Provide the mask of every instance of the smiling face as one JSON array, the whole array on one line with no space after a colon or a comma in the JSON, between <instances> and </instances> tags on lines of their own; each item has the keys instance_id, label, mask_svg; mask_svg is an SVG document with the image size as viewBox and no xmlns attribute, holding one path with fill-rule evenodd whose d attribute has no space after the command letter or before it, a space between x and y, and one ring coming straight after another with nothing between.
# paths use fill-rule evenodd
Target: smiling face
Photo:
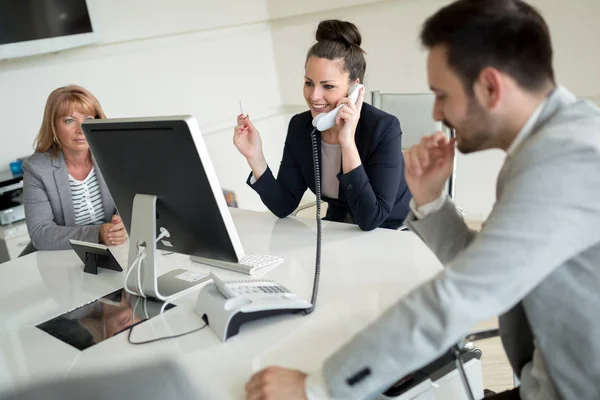
<instances>
[{"instance_id":1,"label":"smiling face","mask_svg":"<svg viewBox=\"0 0 600 400\"><path fill-rule=\"evenodd\" d=\"M325 113L333 110L336 106L338 101L347 96L350 85L349 76L349 72L343 70L343 60L330 60L312 56L306 61L305 72L304 97L310 109L313 118L320 113Z\"/></svg>"},{"instance_id":2,"label":"smiling face","mask_svg":"<svg viewBox=\"0 0 600 400\"><path fill-rule=\"evenodd\" d=\"M84 121L94 119L94 116L90 113L84 110L72 110L64 115L58 116L55 122L56 135L62 149L72 152L84 152L89 150L88 144L82 130L81 125Z\"/></svg>"}]
</instances>

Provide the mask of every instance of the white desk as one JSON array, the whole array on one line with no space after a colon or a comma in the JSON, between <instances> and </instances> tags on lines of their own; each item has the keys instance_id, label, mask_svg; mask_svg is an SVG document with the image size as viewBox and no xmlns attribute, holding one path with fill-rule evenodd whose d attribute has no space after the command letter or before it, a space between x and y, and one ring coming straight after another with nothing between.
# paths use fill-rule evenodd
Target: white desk
<instances>
[{"instance_id":1,"label":"white desk","mask_svg":"<svg viewBox=\"0 0 600 400\"><path fill-rule=\"evenodd\" d=\"M324 222L321 282L316 310L309 316L290 315L252 322L242 326L239 334L222 344L209 328L181 338L139 346L128 345L126 334L120 334L81 352L38 329L35 325L87 303L122 287L124 274L102 269L97 276L84 274L82 264L73 251L39 252L0 265L0 393L46 378L58 378L125 368L165 358L176 359L189 369L196 385L211 399L244 398L243 386L252 373L268 365L279 365L309 371L315 371L327 356L373 320L405 293L440 270L441 264L413 233L380 229L366 233L352 225ZM301 296L310 299L313 277L316 224L311 220L290 218L278 219L270 214L230 209L246 252L277 254L286 258L284 263L266 274L267 278L277 280ZM193 310L198 291L176 301L178 307L135 327L134 340L140 340L187 331L204 323ZM193 263L185 255L174 254L158 258L160 272L182 267L207 272L209 267ZM248 276L218 269L224 279L244 279ZM119 261L125 266L127 246L117 248ZM480 364L477 360L476 370L474 386L481 386ZM459 398L451 394L437 398Z\"/></svg>"}]
</instances>

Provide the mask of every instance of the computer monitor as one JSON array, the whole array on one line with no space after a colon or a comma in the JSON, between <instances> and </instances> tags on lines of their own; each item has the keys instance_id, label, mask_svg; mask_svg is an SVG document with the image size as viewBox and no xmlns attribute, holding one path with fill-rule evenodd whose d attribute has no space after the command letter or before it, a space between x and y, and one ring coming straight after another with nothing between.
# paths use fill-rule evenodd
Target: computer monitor
<instances>
[{"instance_id":1,"label":"computer monitor","mask_svg":"<svg viewBox=\"0 0 600 400\"><path fill-rule=\"evenodd\" d=\"M245 254L236 230L196 120L191 116L92 120L84 123L82 127L94 157L129 234L129 267L137 259L140 249L146 247L146 255L141 266L143 293L159 299L164 299L184 290L190 289L202 282L187 282L194 279L185 279L180 275L186 270L175 270L160 277L156 276L155 260L156 248L200 257L208 261L238 263ZM170 235L154 244L162 229L166 229ZM135 287L136 278L132 273L127 282L128 287Z\"/></svg>"}]
</instances>

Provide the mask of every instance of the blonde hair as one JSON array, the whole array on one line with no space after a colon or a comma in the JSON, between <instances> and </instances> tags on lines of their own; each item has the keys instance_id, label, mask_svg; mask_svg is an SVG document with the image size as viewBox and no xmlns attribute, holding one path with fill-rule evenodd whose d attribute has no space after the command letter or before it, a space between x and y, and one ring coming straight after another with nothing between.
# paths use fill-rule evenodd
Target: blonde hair
<instances>
[{"instance_id":1,"label":"blonde hair","mask_svg":"<svg viewBox=\"0 0 600 400\"><path fill-rule=\"evenodd\" d=\"M56 131L56 121L61 117L69 114L74 110L94 116L97 119L105 119L106 117L96 97L84 88L76 85L69 85L54 90L49 96L46 103L43 119L40 129L34 143L34 147L37 152L49 152L54 158L58 155L60 148Z\"/></svg>"}]
</instances>

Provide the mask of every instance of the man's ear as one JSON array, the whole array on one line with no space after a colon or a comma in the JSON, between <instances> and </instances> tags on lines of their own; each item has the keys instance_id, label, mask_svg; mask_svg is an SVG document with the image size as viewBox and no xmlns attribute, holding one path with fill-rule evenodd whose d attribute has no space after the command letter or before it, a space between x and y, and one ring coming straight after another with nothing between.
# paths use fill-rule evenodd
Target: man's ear
<instances>
[{"instance_id":1,"label":"man's ear","mask_svg":"<svg viewBox=\"0 0 600 400\"><path fill-rule=\"evenodd\" d=\"M503 88L502 75L497 69L490 67L485 67L480 73L478 78L473 85L474 93L479 103L487 109L493 109L497 107L503 95Z\"/></svg>"}]
</instances>

